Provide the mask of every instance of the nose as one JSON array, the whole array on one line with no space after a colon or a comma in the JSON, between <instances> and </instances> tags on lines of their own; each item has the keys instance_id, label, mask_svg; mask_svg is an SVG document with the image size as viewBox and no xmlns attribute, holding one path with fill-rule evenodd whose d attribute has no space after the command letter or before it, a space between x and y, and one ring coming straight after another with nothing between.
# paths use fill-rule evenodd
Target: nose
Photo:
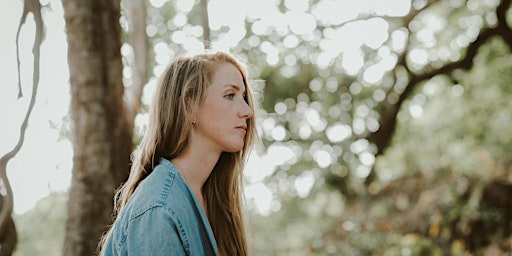
<instances>
[{"instance_id":1,"label":"nose","mask_svg":"<svg viewBox=\"0 0 512 256\"><path fill-rule=\"evenodd\" d=\"M252 117L253 115L253 111L251 107L249 105L245 100L243 100L240 107L239 112L239 117L242 118L248 119Z\"/></svg>"}]
</instances>

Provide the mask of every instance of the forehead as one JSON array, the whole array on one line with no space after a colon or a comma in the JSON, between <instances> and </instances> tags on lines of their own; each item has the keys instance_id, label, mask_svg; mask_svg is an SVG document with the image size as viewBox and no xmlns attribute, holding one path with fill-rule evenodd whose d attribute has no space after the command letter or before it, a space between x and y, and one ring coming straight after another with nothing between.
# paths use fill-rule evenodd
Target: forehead
<instances>
[{"instance_id":1,"label":"forehead","mask_svg":"<svg viewBox=\"0 0 512 256\"><path fill-rule=\"evenodd\" d=\"M210 72L210 84L213 86L236 86L240 88L245 89L244 79L240 70L236 66L231 63L227 62L222 62L215 64L212 68Z\"/></svg>"}]
</instances>

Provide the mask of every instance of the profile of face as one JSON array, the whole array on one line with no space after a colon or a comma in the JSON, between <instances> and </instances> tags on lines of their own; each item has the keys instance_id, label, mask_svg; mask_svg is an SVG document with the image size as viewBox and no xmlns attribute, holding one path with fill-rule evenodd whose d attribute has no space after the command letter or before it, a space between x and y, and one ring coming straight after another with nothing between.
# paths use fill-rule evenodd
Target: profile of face
<instances>
[{"instance_id":1,"label":"profile of face","mask_svg":"<svg viewBox=\"0 0 512 256\"><path fill-rule=\"evenodd\" d=\"M219 152L237 152L243 149L247 126L247 120L252 117L253 113L251 108L248 104L245 96L246 90L242 75L238 69L233 64L226 62L216 63L211 72L209 82L204 100L195 112L195 120L196 122L193 134L204 146Z\"/></svg>"}]
</instances>

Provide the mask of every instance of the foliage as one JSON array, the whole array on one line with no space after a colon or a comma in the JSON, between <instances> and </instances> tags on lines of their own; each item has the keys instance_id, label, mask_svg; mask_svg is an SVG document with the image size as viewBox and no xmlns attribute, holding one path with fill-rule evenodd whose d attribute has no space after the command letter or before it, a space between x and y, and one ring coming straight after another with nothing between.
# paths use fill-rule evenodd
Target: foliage
<instances>
[{"instance_id":1,"label":"foliage","mask_svg":"<svg viewBox=\"0 0 512 256\"><path fill-rule=\"evenodd\" d=\"M512 124L510 98L509 82L512 78L509 72L502 71L512 69L512 57L503 43L497 39L484 46L477 57L478 67L468 72L459 72L460 84L453 85L450 80L442 79L431 80L418 90L414 98L421 97L427 99L422 106L424 115L417 118L411 117L407 108L401 113L402 121L398 128L392 147L377 162L377 169L381 178L385 184L378 194L377 204L383 204L387 213L383 216L371 216L378 219L386 218L391 225L397 221L403 223L393 226L402 232L415 232L419 238L431 240L438 248L448 252L452 250L460 250L459 256L464 250L483 251L501 253L512 250L508 220L502 220L499 214L491 214L485 205L497 199L484 198L485 192L500 189L499 181L510 190L512 178L512 156L509 151L511 140L508 128ZM490 225L496 221L501 223L507 230L504 235L493 236L491 244L475 241L476 223L481 220ZM491 231L487 230L477 234L485 240ZM407 104L410 108L415 104L413 99ZM505 203L502 209L506 211L510 204ZM510 193L504 190L503 195Z\"/></svg>"},{"instance_id":2,"label":"foliage","mask_svg":"<svg viewBox=\"0 0 512 256\"><path fill-rule=\"evenodd\" d=\"M500 1L413 1L409 13L359 12L357 16L339 14L330 20L320 15L312 16L315 20L315 28L304 32L292 24L273 22L295 10L291 1L278 1L267 6L265 15L249 12L236 24L212 25L213 46L231 35L239 39L228 49L247 59L253 79L261 79L265 83L255 83L263 92L259 131L266 149L260 160L281 150L288 153L273 158L273 166L257 163L261 176L256 179L247 176L247 184L270 194L269 209L261 212L254 197L247 201L250 243L253 255L428 255L503 254L512 251L511 227L506 218L512 203L505 198L512 198L512 156L509 151L512 140L512 107L511 103L512 59L510 43L496 37L479 46L478 51L470 66L462 66L449 72L440 72L415 84L397 110L397 124L391 135L391 144L383 151L368 138L383 126L387 108L398 102L411 78L416 78L462 59L482 31L496 27L498 17L495 12ZM151 64L154 76L173 57L197 50L194 46L202 44L198 6L181 9L176 1L168 1L157 8L148 4L148 34L155 62ZM303 12L309 14L337 1L320 0L306 2ZM233 35L236 26L244 28L240 34ZM370 183L366 182L371 173L376 176ZM153 76L148 84L150 88L156 82ZM365 31L354 29L363 23ZM368 34L381 36L369 39Z\"/></svg>"},{"instance_id":3,"label":"foliage","mask_svg":"<svg viewBox=\"0 0 512 256\"><path fill-rule=\"evenodd\" d=\"M467 227L483 213L478 200L491 180L510 177L510 133L506 129L511 126L509 95L511 48L500 39L491 40L480 46L478 56L450 72L439 72L440 68L463 58L468 48L481 32L497 25L497 1L411 1L412 8L407 12L397 13L374 10L333 15L319 14L321 10L348 7L336 6L334 1L290 1L260 2L266 8L264 13L234 5L236 11L229 21L215 21L215 11L223 8L223 2L212 1L212 47L230 37L239 37L229 50L247 59L252 76L265 82L255 84L263 90L260 133L268 154L278 154L278 148L288 152L266 171L262 162L257 169L265 174L255 181L248 177L247 186L254 185L271 194L270 207L263 214L257 207L255 198L248 199L249 226L252 249L255 255L382 255L442 255L447 254L462 255L469 247L463 228ZM164 57L156 58L155 71L173 57L194 50L194 46L201 41L197 8L181 9L177 3L166 2L163 6L148 9L152 21L150 26L154 52ZM385 108L398 102L403 95L405 99L398 108L396 130L391 130L392 142L384 152L368 138L379 129L387 118ZM405 94L409 80L431 72L437 75L421 80ZM301 22L282 22L296 13L303 14ZM314 19L314 26L307 28L310 17ZM365 182L373 172L376 177L373 181ZM492 243L498 244L507 238L502 237Z\"/></svg>"},{"instance_id":4,"label":"foliage","mask_svg":"<svg viewBox=\"0 0 512 256\"><path fill-rule=\"evenodd\" d=\"M66 205L68 196L68 192L53 192L52 194L38 201L34 208L20 215L16 215L14 219L17 224L18 231L20 235L18 247L14 254L16 256L41 255L61 255L64 236L64 232L66 213Z\"/></svg>"}]
</instances>

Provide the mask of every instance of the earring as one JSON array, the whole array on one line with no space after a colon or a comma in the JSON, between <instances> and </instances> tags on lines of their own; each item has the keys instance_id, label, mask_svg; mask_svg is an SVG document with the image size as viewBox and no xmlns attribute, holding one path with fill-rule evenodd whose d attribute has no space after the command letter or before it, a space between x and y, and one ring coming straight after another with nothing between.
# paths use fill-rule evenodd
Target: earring
<instances>
[{"instance_id":1,"label":"earring","mask_svg":"<svg viewBox=\"0 0 512 256\"><path fill-rule=\"evenodd\" d=\"M196 124L196 122L194 119L192 122L192 128L195 128Z\"/></svg>"}]
</instances>

